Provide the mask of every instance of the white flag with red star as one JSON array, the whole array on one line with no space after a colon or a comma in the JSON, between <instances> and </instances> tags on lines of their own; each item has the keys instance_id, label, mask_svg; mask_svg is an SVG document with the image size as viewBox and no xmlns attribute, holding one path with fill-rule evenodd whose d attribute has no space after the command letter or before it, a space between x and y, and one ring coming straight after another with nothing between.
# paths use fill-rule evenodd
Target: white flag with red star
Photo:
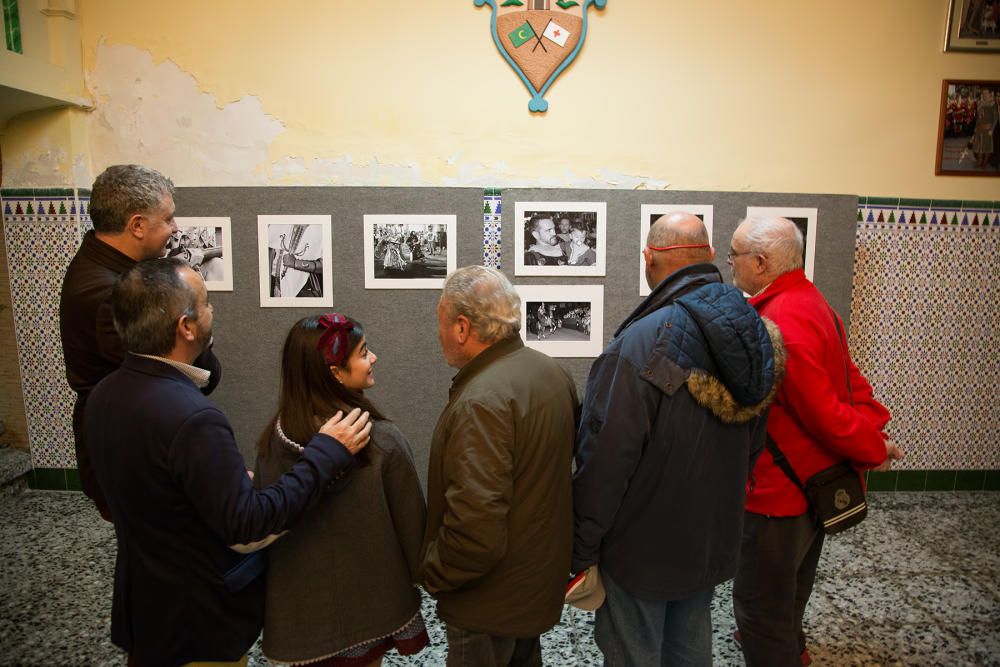
<instances>
[{"instance_id":1,"label":"white flag with red star","mask_svg":"<svg viewBox=\"0 0 1000 667\"><path fill-rule=\"evenodd\" d=\"M561 47L565 46L566 42L570 36L571 33L551 20L543 33L543 37L547 38Z\"/></svg>"}]
</instances>

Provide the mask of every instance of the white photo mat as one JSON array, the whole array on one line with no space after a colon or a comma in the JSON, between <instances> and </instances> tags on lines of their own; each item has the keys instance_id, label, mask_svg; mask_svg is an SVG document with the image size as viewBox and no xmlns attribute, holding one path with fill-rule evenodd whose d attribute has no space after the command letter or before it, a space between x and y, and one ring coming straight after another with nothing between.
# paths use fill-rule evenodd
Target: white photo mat
<instances>
[{"instance_id":1,"label":"white photo mat","mask_svg":"<svg viewBox=\"0 0 1000 667\"><path fill-rule=\"evenodd\" d=\"M457 268L457 216L453 214L370 214L363 218L365 289L441 289L447 275ZM399 278L376 277L376 263L383 261L383 257L376 257L375 236L376 227L402 224L403 228L435 226L443 227L445 234L445 263L443 267L436 267L434 272L443 274L439 277L407 277L407 271L402 271ZM423 262L439 264L437 256L428 256Z\"/></svg>"},{"instance_id":2,"label":"white photo mat","mask_svg":"<svg viewBox=\"0 0 1000 667\"><path fill-rule=\"evenodd\" d=\"M193 236L199 236L196 230L205 229L211 230L211 243L196 243L188 252L176 252L175 256L180 257L201 274L204 279L208 291L233 291L232 242L232 232L231 219L227 217L176 217L175 222L179 231L172 237L179 238L187 231ZM210 257L211 251L221 249L221 256Z\"/></svg>"},{"instance_id":3,"label":"white photo mat","mask_svg":"<svg viewBox=\"0 0 1000 667\"><path fill-rule=\"evenodd\" d=\"M514 276L605 276L606 262L607 206L606 202L531 202L515 202L515 223L514 228L515 250ZM597 236L595 247L596 262L589 266L542 266L526 265L524 261L526 228L531 217L537 213L591 213L595 215L596 221L595 232Z\"/></svg>"},{"instance_id":4,"label":"white photo mat","mask_svg":"<svg viewBox=\"0 0 1000 667\"><path fill-rule=\"evenodd\" d=\"M540 351L552 357L597 357L602 353L604 344L603 337L603 306L604 288L600 285L515 285L521 300L521 337L526 346ZM540 339L536 331L529 331L529 305L542 303L549 304L568 303L589 304L590 328L585 340L558 340L559 336L551 334Z\"/></svg>"},{"instance_id":5,"label":"white photo mat","mask_svg":"<svg viewBox=\"0 0 1000 667\"><path fill-rule=\"evenodd\" d=\"M714 207L710 205L678 204L642 204L640 212L641 223L640 228L639 281L639 295L645 297L652 292L646 282L645 273L645 263L641 251L645 246L650 227L651 227L651 217L679 211L690 213L701 218L708 232L709 244L714 247L713 238L713 225Z\"/></svg>"},{"instance_id":6,"label":"white photo mat","mask_svg":"<svg viewBox=\"0 0 1000 667\"><path fill-rule=\"evenodd\" d=\"M258 215L258 254L260 303L261 307L319 307L332 308L333 302L332 219L330 215ZM281 256L287 252L301 260L322 262L321 296L296 296L309 283L309 273L281 265ZM272 291L272 270L275 274L274 284L282 292L282 296L273 296ZM295 292L289 295L283 292Z\"/></svg>"},{"instance_id":7,"label":"white photo mat","mask_svg":"<svg viewBox=\"0 0 1000 667\"><path fill-rule=\"evenodd\" d=\"M800 228L805 225L804 236L804 270L807 278L812 282L814 273L815 248L818 220L818 209L802 207L747 207L747 217L763 218L768 217L782 217L792 219Z\"/></svg>"}]
</instances>

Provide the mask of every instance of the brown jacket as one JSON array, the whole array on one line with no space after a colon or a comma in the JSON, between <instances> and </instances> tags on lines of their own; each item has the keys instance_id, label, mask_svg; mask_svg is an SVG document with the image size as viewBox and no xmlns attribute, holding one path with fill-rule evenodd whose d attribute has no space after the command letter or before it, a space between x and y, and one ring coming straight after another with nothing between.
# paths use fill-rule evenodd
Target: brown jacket
<instances>
[{"instance_id":1,"label":"brown jacket","mask_svg":"<svg viewBox=\"0 0 1000 667\"><path fill-rule=\"evenodd\" d=\"M453 379L448 405L440 416L433 435L428 472L428 515L423 558L423 582L426 590L438 599L438 615L447 623L471 631L501 636L530 637L548 630L559 620L570 561L572 534L571 467L578 402L574 382L556 362L539 352L526 348L517 336L496 343L469 362Z\"/></svg>"}]
</instances>

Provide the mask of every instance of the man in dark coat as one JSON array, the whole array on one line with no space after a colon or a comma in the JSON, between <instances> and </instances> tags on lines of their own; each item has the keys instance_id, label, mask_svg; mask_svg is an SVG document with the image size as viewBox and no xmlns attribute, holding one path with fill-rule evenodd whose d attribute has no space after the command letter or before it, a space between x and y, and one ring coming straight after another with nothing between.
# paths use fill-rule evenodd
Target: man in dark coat
<instances>
[{"instance_id":1,"label":"man in dark coat","mask_svg":"<svg viewBox=\"0 0 1000 667\"><path fill-rule=\"evenodd\" d=\"M676 212L659 220L651 227L643 254L651 293L624 322L590 372L577 440L577 471L573 481L575 529L572 571L589 570L587 577L600 576L608 597L596 614L595 637L608 665L710 665L712 660L710 603L715 586L735 576L740 545L746 478L764 443L767 406L773 398L780 368L781 342L736 289L722 282L704 224L692 214Z\"/></svg>"},{"instance_id":2,"label":"man in dark coat","mask_svg":"<svg viewBox=\"0 0 1000 667\"><path fill-rule=\"evenodd\" d=\"M354 466L353 454L368 442L368 413L333 416L310 441L298 463L269 488L255 491L227 419L198 389L206 383L208 372L191 365L211 340L213 312L202 277L177 258L142 261L124 273L113 288L113 316L128 354L121 368L111 373L92 391L85 412L86 435L96 477L107 498L117 538L111 632L114 643L129 652L131 660L144 667L170 667L196 661L239 661L259 635L263 622L264 580L254 566L260 554L244 559L241 552L284 531L319 498L328 483Z\"/></svg>"},{"instance_id":3,"label":"man in dark coat","mask_svg":"<svg viewBox=\"0 0 1000 667\"><path fill-rule=\"evenodd\" d=\"M77 394L72 420L78 469L84 493L93 500L102 516L110 521L109 509L92 471L84 438L83 414L89 393L98 382L121 365L126 354L112 322L111 307L111 288L119 275L140 260L162 256L171 234L177 230L174 220L173 182L156 171L136 165L116 165L107 168L94 182L91 194L90 213L94 226L86 235L64 278L60 304L60 329L68 383ZM221 365L210 349L206 349L194 365L212 372L203 393L209 394L221 379Z\"/></svg>"}]
</instances>

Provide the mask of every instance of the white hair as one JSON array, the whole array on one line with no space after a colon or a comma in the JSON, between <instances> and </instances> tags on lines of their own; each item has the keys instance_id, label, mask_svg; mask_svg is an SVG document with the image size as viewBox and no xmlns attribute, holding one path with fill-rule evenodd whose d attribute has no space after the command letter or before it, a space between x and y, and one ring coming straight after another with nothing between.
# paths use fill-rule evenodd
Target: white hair
<instances>
[{"instance_id":1,"label":"white hair","mask_svg":"<svg viewBox=\"0 0 1000 667\"><path fill-rule=\"evenodd\" d=\"M802 267L803 239L801 231L796 224L786 218L776 217L746 218L739 224L746 229L744 238L750 252L764 255L768 258L772 274L779 275Z\"/></svg>"},{"instance_id":2,"label":"white hair","mask_svg":"<svg viewBox=\"0 0 1000 667\"><path fill-rule=\"evenodd\" d=\"M456 270L447 277L442 292L441 301L449 315L453 319L461 315L468 317L472 328L482 342L490 344L520 332L520 298L513 286L504 274L493 268L475 265Z\"/></svg>"}]
</instances>

